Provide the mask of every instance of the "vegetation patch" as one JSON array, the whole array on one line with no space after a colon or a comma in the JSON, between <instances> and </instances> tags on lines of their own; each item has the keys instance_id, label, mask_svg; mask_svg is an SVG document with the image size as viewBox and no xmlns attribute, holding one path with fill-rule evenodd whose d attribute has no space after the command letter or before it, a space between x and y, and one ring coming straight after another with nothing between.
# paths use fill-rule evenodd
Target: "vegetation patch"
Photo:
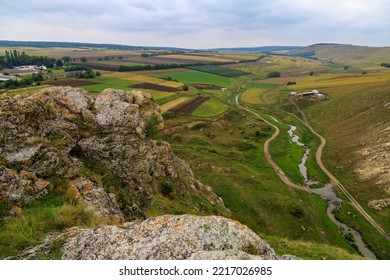
<instances>
[{"instance_id":1,"label":"vegetation patch","mask_svg":"<svg viewBox=\"0 0 390 280\"><path fill-rule=\"evenodd\" d=\"M228 68L212 65L206 65L202 66L189 66L186 68L191 69L198 71L214 74L226 77L237 77L239 76L251 74L251 73L246 72L234 69Z\"/></svg>"},{"instance_id":2,"label":"vegetation patch","mask_svg":"<svg viewBox=\"0 0 390 280\"><path fill-rule=\"evenodd\" d=\"M212 99L207 100L202 104L195 110L192 112L192 116L206 118L218 116L226 112L229 108L229 106L221 102L214 98L210 98Z\"/></svg>"},{"instance_id":3,"label":"vegetation patch","mask_svg":"<svg viewBox=\"0 0 390 280\"><path fill-rule=\"evenodd\" d=\"M155 76L160 78L161 77L171 77L171 78L180 82L184 84L207 84L214 85L222 87L230 87L233 83L234 82L231 78L204 72L203 72L192 70L192 71L173 73L167 73L156 75Z\"/></svg>"}]
</instances>

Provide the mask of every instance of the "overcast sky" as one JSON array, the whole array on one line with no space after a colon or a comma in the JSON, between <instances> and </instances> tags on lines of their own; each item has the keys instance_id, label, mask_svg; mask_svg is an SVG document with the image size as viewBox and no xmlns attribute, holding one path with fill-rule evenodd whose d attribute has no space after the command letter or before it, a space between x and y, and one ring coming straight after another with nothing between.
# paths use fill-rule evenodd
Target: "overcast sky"
<instances>
[{"instance_id":1,"label":"overcast sky","mask_svg":"<svg viewBox=\"0 0 390 280\"><path fill-rule=\"evenodd\" d=\"M306 45L323 42L344 43L373 46L390 46L390 0L219 0L152 0L0 0L0 40L64 41L100 43L114 43L131 45L168 46L195 48L230 47L249 47L269 45Z\"/></svg>"}]
</instances>

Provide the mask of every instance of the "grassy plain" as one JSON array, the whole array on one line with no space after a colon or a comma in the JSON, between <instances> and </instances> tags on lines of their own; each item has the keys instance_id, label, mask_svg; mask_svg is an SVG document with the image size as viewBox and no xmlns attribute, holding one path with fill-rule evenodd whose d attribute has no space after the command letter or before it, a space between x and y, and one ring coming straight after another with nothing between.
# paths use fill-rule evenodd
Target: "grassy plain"
<instances>
[{"instance_id":1,"label":"grassy plain","mask_svg":"<svg viewBox=\"0 0 390 280\"><path fill-rule=\"evenodd\" d=\"M234 82L232 78L229 78L216 75L208 73L196 71L189 71L187 72L176 73L160 74L153 74L154 77L170 77L182 83L189 84L208 84L215 85L223 87L228 87L232 86Z\"/></svg>"}]
</instances>

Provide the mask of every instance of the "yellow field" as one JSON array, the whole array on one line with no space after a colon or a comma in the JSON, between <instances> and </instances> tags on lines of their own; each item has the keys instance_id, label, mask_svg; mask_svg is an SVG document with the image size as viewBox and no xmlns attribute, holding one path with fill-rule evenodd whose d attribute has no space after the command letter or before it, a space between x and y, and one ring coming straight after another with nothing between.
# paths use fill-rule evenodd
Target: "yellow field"
<instances>
[{"instance_id":1,"label":"yellow field","mask_svg":"<svg viewBox=\"0 0 390 280\"><path fill-rule=\"evenodd\" d=\"M245 102L253 104L256 104L263 103L260 97L261 89L257 88L253 88L248 90L247 90L242 94L242 98Z\"/></svg>"},{"instance_id":2,"label":"yellow field","mask_svg":"<svg viewBox=\"0 0 390 280\"><path fill-rule=\"evenodd\" d=\"M160 79L148 76L138 75L131 74L124 72L111 72L104 75L105 78L113 78L125 80L138 82L143 83L150 83L159 84L163 81Z\"/></svg>"},{"instance_id":3,"label":"yellow field","mask_svg":"<svg viewBox=\"0 0 390 280\"><path fill-rule=\"evenodd\" d=\"M145 83L150 83L157 84L161 83L162 80L160 79L148 76L136 75L132 75L130 79L133 81L135 81Z\"/></svg>"},{"instance_id":4,"label":"yellow field","mask_svg":"<svg viewBox=\"0 0 390 280\"><path fill-rule=\"evenodd\" d=\"M183 86L183 83L172 81L165 81L159 84L160 85L169 87L178 88L179 88Z\"/></svg>"},{"instance_id":5,"label":"yellow field","mask_svg":"<svg viewBox=\"0 0 390 280\"><path fill-rule=\"evenodd\" d=\"M164 113L178 105L190 99L190 97L181 97L179 98L174 100L166 103L160 106L162 113Z\"/></svg>"},{"instance_id":6,"label":"yellow field","mask_svg":"<svg viewBox=\"0 0 390 280\"><path fill-rule=\"evenodd\" d=\"M259 56L258 54L254 54L232 53L218 53L215 57L226 59L235 60L239 61L240 60L250 60L255 59Z\"/></svg>"},{"instance_id":7,"label":"yellow field","mask_svg":"<svg viewBox=\"0 0 390 280\"><path fill-rule=\"evenodd\" d=\"M316 76L298 79L297 80L297 85L290 86L289 89L294 90L307 89L311 88L315 89L320 88L333 88L341 86L362 85L373 84L388 81L389 77L390 71L388 73L384 72L380 74L376 73L363 75L361 74L353 74L349 75L345 74L344 75L336 74L324 74L320 76Z\"/></svg>"},{"instance_id":8,"label":"yellow field","mask_svg":"<svg viewBox=\"0 0 390 280\"><path fill-rule=\"evenodd\" d=\"M180 59L195 60L211 61L224 62L230 62L233 60L229 59L222 58L218 58L211 56L207 56L189 55L183 55L171 54L173 55L168 55L165 57L172 58Z\"/></svg>"}]
</instances>

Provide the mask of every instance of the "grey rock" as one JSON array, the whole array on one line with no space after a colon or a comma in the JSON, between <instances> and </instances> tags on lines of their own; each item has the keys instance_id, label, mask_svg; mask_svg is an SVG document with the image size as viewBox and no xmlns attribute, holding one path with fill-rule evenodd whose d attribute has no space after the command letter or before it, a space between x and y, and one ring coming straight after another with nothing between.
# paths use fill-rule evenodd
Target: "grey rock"
<instances>
[{"instance_id":1,"label":"grey rock","mask_svg":"<svg viewBox=\"0 0 390 280\"><path fill-rule=\"evenodd\" d=\"M0 166L0 204L7 206L11 209L16 206L19 207L38 199L48 194L49 190L51 187L50 183L36 176L31 172L23 170L20 172Z\"/></svg>"},{"instance_id":2,"label":"grey rock","mask_svg":"<svg viewBox=\"0 0 390 280\"><path fill-rule=\"evenodd\" d=\"M73 193L75 199L81 202L86 204L86 209L91 210L105 222L103 223L123 223L124 221L123 213L120 210L118 205L114 194L108 193L102 188L99 188L95 183L88 179L81 177L71 181L69 188Z\"/></svg>"},{"instance_id":3,"label":"grey rock","mask_svg":"<svg viewBox=\"0 0 390 280\"><path fill-rule=\"evenodd\" d=\"M189 165L175 155L168 143L149 139L151 131L157 131L163 128L163 122L159 106L155 104L150 94L137 91L130 92L119 90L107 89L95 98L87 94L84 90L68 87L49 88L25 98L21 97L13 98L0 96L0 164L4 163L9 168L17 167L44 178L54 176L73 179L80 176L80 171L86 161L120 178L122 191L129 198L125 205L126 215L131 219L143 218L158 191L158 186L162 181L170 185L178 196L194 193L205 198L220 209L225 209L222 201L212 190L195 179Z\"/></svg>"}]
</instances>

